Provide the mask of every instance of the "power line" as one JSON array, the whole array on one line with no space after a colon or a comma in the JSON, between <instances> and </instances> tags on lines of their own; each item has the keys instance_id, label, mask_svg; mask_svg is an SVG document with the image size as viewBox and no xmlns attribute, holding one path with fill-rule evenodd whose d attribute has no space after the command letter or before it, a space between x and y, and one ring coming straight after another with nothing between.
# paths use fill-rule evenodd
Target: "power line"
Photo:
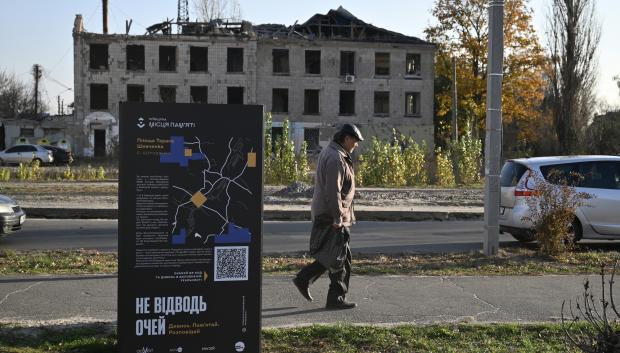
<instances>
[{"instance_id":1,"label":"power line","mask_svg":"<svg viewBox=\"0 0 620 353\"><path fill-rule=\"evenodd\" d=\"M53 78L48 71L44 69L43 72L46 78L59 85L68 90L72 90L72 88L68 86Z\"/></svg>"},{"instance_id":2,"label":"power line","mask_svg":"<svg viewBox=\"0 0 620 353\"><path fill-rule=\"evenodd\" d=\"M129 19L133 20L132 21L146 30L147 26L145 26L139 22L134 19L128 14L119 7L118 7L111 1L109 1L109 4L124 15Z\"/></svg>"}]
</instances>

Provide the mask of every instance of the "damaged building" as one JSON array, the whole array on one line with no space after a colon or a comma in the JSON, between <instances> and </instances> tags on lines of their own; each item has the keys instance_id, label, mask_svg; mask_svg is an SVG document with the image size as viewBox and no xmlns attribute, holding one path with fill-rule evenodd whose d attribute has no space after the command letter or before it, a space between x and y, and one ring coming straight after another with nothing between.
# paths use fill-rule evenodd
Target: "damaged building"
<instances>
[{"instance_id":1,"label":"damaged building","mask_svg":"<svg viewBox=\"0 0 620 353\"><path fill-rule=\"evenodd\" d=\"M74 44L75 119L83 121L85 135L76 138L77 153L90 156L102 156L108 153L118 134L119 101L236 104L259 104L272 113L275 136L282 131L282 122L287 118L291 123L291 136L299 147L304 139L312 152L329 143L336 125L346 122L358 124L366 136L389 137L394 129L433 146L433 90L435 46L431 43L367 24L341 7L326 14L316 14L304 23L288 26L273 24L252 25L248 22L228 23L217 20L207 23L188 22L176 23L169 21L148 27L146 35L101 34L86 32L81 14L76 16L73 32ZM173 33L173 26L178 26L178 34Z\"/></svg>"}]
</instances>

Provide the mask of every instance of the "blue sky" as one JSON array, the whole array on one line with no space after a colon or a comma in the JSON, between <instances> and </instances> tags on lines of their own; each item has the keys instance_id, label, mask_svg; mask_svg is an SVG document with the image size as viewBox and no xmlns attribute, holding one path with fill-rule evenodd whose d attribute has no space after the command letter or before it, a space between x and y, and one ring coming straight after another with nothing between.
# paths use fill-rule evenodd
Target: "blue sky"
<instances>
[{"instance_id":1,"label":"blue sky","mask_svg":"<svg viewBox=\"0 0 620 353\"><path fill-rule=\"evenodd\" d=\"M43 66L46 77L43 83L43 99L47 100L52 112L56 112L56 96L60 94L66 105L73 100L72 92L66 89L73 86L73 50L71 33L75 14L83 14L86 31L101 32L101 0L0 0L0 69L13 72L24 80L31 81L30 72L33 64L37 63ZM325 1L239 0L244 18L254 23L278 23L290 25L297 21L302 22L316 13L324 13L341 5L361 19L377 26L409 35L423 38L423 29L435 21L430 13L435 0L382 0L379 7L376 1L355 0ZM620 74L620 47L617 43L618 25L620 21L620 0L597 0L598 17L602 25L602 35L599 52L599 78L597 94L599 98L613 105L620 106L620 96L612 77ZM109 0L109 25L111 33L124 33L125 19L133 18L131 34L144 34L146 26L176 16L177 0ZM534 24L544 45L545 14L550 0L529 0L534 12ZM190 0L190 17L194 18L192 0Z\"/></svg>"}]
</instances>

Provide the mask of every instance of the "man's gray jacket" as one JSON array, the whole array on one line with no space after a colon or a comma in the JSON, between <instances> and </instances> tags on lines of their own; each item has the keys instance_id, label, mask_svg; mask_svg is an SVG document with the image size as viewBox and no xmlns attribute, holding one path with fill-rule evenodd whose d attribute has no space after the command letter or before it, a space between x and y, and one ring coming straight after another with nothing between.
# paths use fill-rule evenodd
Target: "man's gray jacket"
<instances>
[{"instance_id":1,"label":"man's gray jacket","mask_svg":"<svg viewBox=\"0 0 620 353\"><path fill-rule=\"evenodd\" d=\"M331 216L334 224L338 224L348 226L355 222L355 218L353 210L353 201L355 190L355 178L352 160L350 154L346 151L337 143L333 141L325 148L321 152L318 159L315 180L315 184L311 210L312 217L313 221L317 216L327 214Z\"/></svg>"},{"instance_id":2,"label":"man's gray jacket","mask_svg":"<svg viewBox=\"0 0 620 353\"><path fill-rule=\"evenodd\" d=\"M355 178L351 156L337 143L332 141L321 153L318 160L312 206L313 227L310 239L310 254L331 272L337 272L342 270L348 247L348 230L345 235L344 228L334 230L333 223L346 228L356 221L353 210L353 199L355 191Z\"/></svg>"}]
</instances>

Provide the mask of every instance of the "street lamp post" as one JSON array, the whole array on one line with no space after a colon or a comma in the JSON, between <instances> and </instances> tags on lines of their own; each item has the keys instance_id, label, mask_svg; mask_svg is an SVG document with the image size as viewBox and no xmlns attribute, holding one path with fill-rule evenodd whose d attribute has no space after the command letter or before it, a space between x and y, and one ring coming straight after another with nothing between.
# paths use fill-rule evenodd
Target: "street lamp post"
<instances>
[{"instance_id":1,"label":"street lamp post","mask_svg":"<svg viewBox=\"0 0 620 353\"><path fill-rule=\"evenodd\" d=\"M502 121L501 108L503 68L503 32L504 0L489 0L489 29L487 83L487 103L485 149L485 207L484 211L485 227L485 238L483 242L483 250L486 255L497 255L499 244L499 218L500 196L500 170L502 143Z\"/></svg>"}]
</instances>

